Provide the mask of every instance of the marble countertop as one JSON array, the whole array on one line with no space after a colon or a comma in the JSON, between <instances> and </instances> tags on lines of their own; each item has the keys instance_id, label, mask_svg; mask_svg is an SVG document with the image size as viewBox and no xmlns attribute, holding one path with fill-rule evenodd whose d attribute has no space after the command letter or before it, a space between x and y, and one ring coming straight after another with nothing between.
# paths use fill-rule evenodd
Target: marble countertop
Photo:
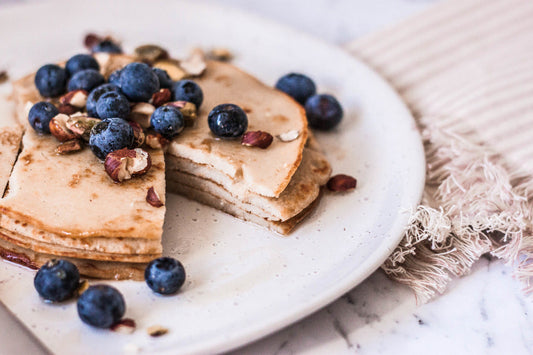
<instances>
[{"instance_id":1,"label":"marble countertop","mask_svg":"<svg viewBox=\"0 0 533 355\"><path fill-rule=\"evenodd\" d=\"M522 294L521 285L511 277L511 269L498 260L482 258L474 267L470 275L453 281L445 294L427 304L419 305L410 289L389 280L380 269L361 284L330 305L285 329L235 351L231 354L416 354L533 354L533 301ZM283 23L332 43L341 45L355 38L401 20L431 5L436 0L280 0L260 1L238 0L209 0L250 11L275 21ZM15 353L22 348L12 342L23 330L14 327L0 332L0 354ZM24 349L27 354L38 352L38 348L27 345ZM0 317L7 317L7 313L0 308ZM0 4L14 1L0 0Z\"/></svg>"}]
</instances>

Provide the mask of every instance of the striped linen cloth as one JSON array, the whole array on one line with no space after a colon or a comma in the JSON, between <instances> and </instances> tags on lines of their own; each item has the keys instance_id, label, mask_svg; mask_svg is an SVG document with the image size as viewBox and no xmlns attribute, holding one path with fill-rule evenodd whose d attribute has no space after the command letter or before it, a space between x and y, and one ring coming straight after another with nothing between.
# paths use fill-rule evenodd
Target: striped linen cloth
<instances>
[{"instance_id":1,"label":"striped linen cloth","mask_svg":"<svg viewBox=\"0 0 533 355\"><path fill-rule=\"evenodd\" d=\"M426 301L437 293L442 293L451 277L464 275L479 257L487 253L502 258L514 266L514 275L524 283L526 292L533 292L533 245L531 212L533 204L533 0L452 0L440 3L426 11L396 26L357 40L347 46L348 50L378 71L397 89L414 114L420 129L426 150L427 172L426 188L421 205L412 215L410 224L401 243L382 267L391 278L411 286L421 301Z\"/></svg>"}]
</instances>

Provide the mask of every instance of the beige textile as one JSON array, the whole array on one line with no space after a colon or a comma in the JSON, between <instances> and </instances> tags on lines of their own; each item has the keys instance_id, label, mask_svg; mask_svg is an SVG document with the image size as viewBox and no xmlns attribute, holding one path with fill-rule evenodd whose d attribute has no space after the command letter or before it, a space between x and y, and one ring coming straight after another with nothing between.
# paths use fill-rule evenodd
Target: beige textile
<instances>
[{"instance_id":1,"label":"beige textile","mask_svg":"<svg viewBox=\"0 0 533 355\"><path fill-rule=\"evenodd\" d=\"M509 262L514 268L515 276L525 283L526 292L533 292L533 238L531 234L531 213L533 194L533 0L452 0L443 2L395 26L350 43L346 48L383 75L401 94L416 118L424 140L428 170L425 194L421 205L413 214L411 223L400 245L382 267L393 278L412 287L423 302L443 290L451 277L464 275L479 257L488 252Z\"/></svg>"}]
</instances>

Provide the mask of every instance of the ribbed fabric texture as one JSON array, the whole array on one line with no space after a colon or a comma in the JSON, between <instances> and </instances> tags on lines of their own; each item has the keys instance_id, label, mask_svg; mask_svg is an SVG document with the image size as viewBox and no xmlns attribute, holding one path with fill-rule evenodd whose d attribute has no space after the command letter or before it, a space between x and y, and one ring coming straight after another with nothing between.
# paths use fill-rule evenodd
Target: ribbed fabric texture
<instances>
[{"instance_id":1,"label":"ribbed fabric texture","mask_svg":"<svg viewBox=\"0 0 533 355\"><path fill-rule=\"evenodd\" d=\"M383 267L392 278L412 286L422 301L444 290L451 276L462 276L483 253L490 252L505 259L515 266L515 275L524 282L528 292L533 290L530 281L533 274L533 239L531 235L531 211L533 196L533 0L452 0L439 3L426 11L395 26L355 41L347 46L348 50L378 71L398 90L412 111L420 127L424 140L428 170L426 192L420 208L414 212L411 224L402 243Z\"/></svg>"}]
</instances>

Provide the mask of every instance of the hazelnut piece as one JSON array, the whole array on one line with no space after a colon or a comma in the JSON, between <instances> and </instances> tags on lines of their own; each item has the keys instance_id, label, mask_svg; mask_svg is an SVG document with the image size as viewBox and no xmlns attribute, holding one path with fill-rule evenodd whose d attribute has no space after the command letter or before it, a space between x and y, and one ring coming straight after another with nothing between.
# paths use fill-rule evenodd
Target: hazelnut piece
<instances>
[{"instance_id":1,"label":"hazelnut piece","mask_svg":"<svg viewBox=\"0 0 533 355\"><path fill-rule=\"evenodd\" d=\"M182 79L186 76L186 72L181 68L178 61L171 59L162 59L164 60L159 60L154 63L153 67L162 69L166 71L169 76L173 81L177 81Z\"/></svg>"},{"instance_id":2,"label":"hazelnut piece","mask_svg":"<svg viewBox=\"0 0 533 355\"><path fill-rule=\"evenodd\" d=\"M154 325L147 328L147 332L150 336L154 337L158 337L168 333L168 329L163 327L159 325Z\"/></svg>"},{"instance_id":3,"label":"hazelnut piece","mask_svg":"<svg viewBox=\"0 0 533 355\"><path fill-rule=\"evenodd\" d=\"M273 136L267 132L259 131L247 131L242 137L241 143L246 146L258 147L262 149L265 149L269 147L273 140Z\"/></svg>"},{"instance_id":4,"label":"hazelnut piece","mask_svg":"<svg viewBox=\"0 0 533 355\"><path fill-rule=\"evenodd\" d=\"M131 334L135 331L136 327L136 324L134 320L129 318L125 318L114 324L110 327L110 330L118 333L125 334Z\"/></svg>"},{"instance_id":5,"label":"hazelnut piece","mask_svg":"<svg viewBox=\"0 0 533 355\"><path fill-rule=\"evenodd\" d=\"M82 108L86 106L88 96L88 92L84 90L78 89L80 90L74 90L67 93L60 97L59 100L60 104L73 106L77 108Z\"/></svg>"},{"instance_id":6,"label":"hazelnut piece","mask_svg":"<svg viewBox=\"0 0 533 355\"><path fill-rule=\"evenodd\" d=\"M131 110L129 118L133 121L138 123L143 129L149 128L151 124L150 121L151 116L155 110L154 106L148 103L144 102L140 102L135 104L134 104Z\"/></svg>"},{"instance_id":7,"label":"hazelnut piece","mask_svg":"<svg viewBox=\"0 0 533 355\"><path fill-rule=\"evenodd\" d=\"M86 141L88 141L90 136L90 132L94 125L95 125L101 121L100 119L89 117L82 115L72 115L66 122L66 127L71 131Z\"/></svg>"},{"instance_id":8,"label":"hazelnut piece","mask_svg":"<svg viewBox=\"0 0 533 355\"><path fill-rule=\"evenodd\" d=\"M329 190L335 192L343 192L350 191L356 188L357 183L356 179L348 175L343 174L339 174L330 178L326 185Z\"/></svg>"},{"instance_id":9,"label":"hazelnut piece","mask_svg":"<svg viewBox=\"0 0 533 355\"><path fill-rule=\"evenodd\" d=\"M134 146L135 148L140 147L144 144L145 138L145 134L141 126L136 122L132 121L128 121L128 124L132 127L134 135Z\"/></svg>"},{"instance_id":10,"label":"hazelnut piece","mask_svg":"<svg viewBox=\"0 0 533 355\"><path fill-rule=\"evenodd\" d=\"M197 109L195 104L191 102L183 101L172 101L174 102L169 102L164 105L167 106L172 106L178 108L184 117L185 121L185 125L188 127L193 126L195 121L197 117Z\"/></svg>"},{"instance_id":11,"label":"hazelnut piece","mask_svg":"<svg viewBox=\"0 0 533 355\"><path fill-rule=\"evenodd\" d=\"M69 129L67 127L67 122L70 118L68 115L60 113L51 119L49 123L49 128L51 133L55 138L61 142L64 142L78 138L78 136Z\"/></svg>"},{"instance_id":12,"label":"hazelnut piece","mask_svg":"<svg viewBox=\"0 0 533 355\"><path fill-rule=\"evenodd\" d=\"M164 89L161 89L157 92L153 94L151 99L150 102L154 107L158 107L170 101L172 95L170 90L166 88L162 88Z\"/></svg>"},{"instance_id":13,"label":"hazelnut piece","mask_svg":"<svg viewBox=\"0 0 533 355\"><path fill-rule=\"evenodd\" d=\"M150 187L147 192L146 199L147 202L154 207L158 208L164 206L158 194L153 187Z\"/></svg>"},{"instance_id":14,"label":"hazelnut piece","mask_svg":"<svg viewBox=\"0 0 533 355\"><path fill-rule=\"evenodd\" d=\"M135 48L134 52L138 59L146 63L151 64L159 60L166 59L169 57L168 52L163 48L157 45L149 44L145 45L142 45L136 48Z\"/></svg>"},{"instance_id":15,"label":"hazelnut piece","mask_svg":"<svg viewBox=\"0 0 533 355\"><path fill-rule=\"evenodd\" d=\"M73 153L79 151L83 148L79 139L74 139L62 143L56 147L56 153L62 155Z\"/></svg>"},{"instance_id":16,"label":"hazelnut piece","mask_svg":"<svg viewBox=\"0 0 533 355\"><path fill-rule=\"evenodd\" d=\"M149 147L153 149L162 149L166 148L169 142L169 140L165 138L161 135L161 134L158 133L154 134L147 134L145 140L145 144Z\"/></svg>"},{"instance_id":17,"label":"hazelnut piece","mask_svg":"<svg viewBox=\"0 0 533 355\"><path fill-rule=\"evenodd\" d=\"M145 174L151 168L151 157L147 152L140 148L130 149L125 148L109 153L106 158L104 164L105 169L110 178L116 182L120 182L124 180L130 179L134 176Z\"/></svg>"},{"instance_id":18,"label":"hazelnut piece","mask_svg":"<svg viewBox=\"0 0 533 355\"><path fill-rule=\"evenodd\" d=\"M192 49L193 50L188 58L180 62L180 67L186 72L188 76L198 76L202 75L206 68L207 64L206 65L205 53L199 48Z\"/></svg>"}]
</instances>

